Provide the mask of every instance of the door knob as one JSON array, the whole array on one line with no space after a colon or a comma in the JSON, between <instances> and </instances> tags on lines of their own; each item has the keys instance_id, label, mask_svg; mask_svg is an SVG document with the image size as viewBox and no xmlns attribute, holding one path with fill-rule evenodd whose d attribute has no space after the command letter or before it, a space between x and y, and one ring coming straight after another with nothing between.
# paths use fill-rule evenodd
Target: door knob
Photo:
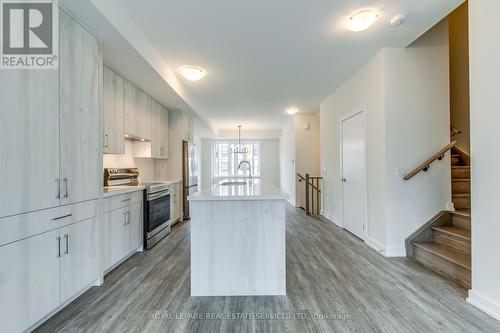
<instances>
[{"instance_id":1,"label":"door knob","mask_svg":"<svg viewBox=\"0 0 500 333\"><path fill-rule=\"evenodd\" d=\"M346 178L342 178L342 182L346 182Z\"/></svg>"}]
</instances>

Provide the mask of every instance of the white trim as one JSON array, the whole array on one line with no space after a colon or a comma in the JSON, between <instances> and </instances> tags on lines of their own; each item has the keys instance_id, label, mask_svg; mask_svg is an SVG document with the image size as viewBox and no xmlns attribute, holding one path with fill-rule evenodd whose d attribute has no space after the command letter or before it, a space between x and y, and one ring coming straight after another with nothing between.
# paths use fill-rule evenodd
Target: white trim
<instances>
[{"instance_id":1,"label":"white trim","mask_svg":"<svg viewBox=\"0 0 500 333\"><path fill-rule=\"evenodd\" d=\"M364 151L364 165L365 179L364 186L366 217L364 224L364 234L363 240L366 240L368 237L368 174L367 155L368 151L367 146L367 114L364 109L363 110L352 112L346 115L340 119L340 160L340 164L339 168L340 174L340 185L341 191L340 200L341 220L344 221L344 204L343 206L344 191L343 189L344 185L342 180L343 176L343 122L356 116L361 114L363 118L363 129Z\"/></svg>"},{"instance_id":2,"label":"white trim","mask_svg":"<svg viewBox=\"0 0 500 333\"><path fill-rule=\"evenodd\" d=\"M321 209L320 215L330 222L334 223L337 226L343 229L343 225L342 220L339 219L334 217L330 216L327 214L322 210Z\"/></svg>"},{"instance_id":3,"label":"white trim","mask_svg":"<svg viewBox=\"0 0 500 333\"><path fill-rule=\"evenodd\" d=\"M296 204L295 201L292 200L292 197L291 199L289 195L289 199L288 197L287 202L295 208L296 208Z\"/></svg>"},{"instance_id":4,"label":"white trim","mask_svg":"<svg viewBox=\"0 0 500 333\"><path fill-rule=\"evenodd\" d=\"M407 256L405 248L394 247L392 248L386 248L384 255L387 257L405 257Z\"/></svg>"},{"instance_id":5,"label":"white trim","mask_svg":"<svg viewBox=\"0 0 500 333\"><path fill-rule=\"evenodd\" d=\"M365 240L365 244L373 249L377 252L384 256L386 251L385 246L372 238L368 236Z\"/></svg>"},{"instance_id":6,"label":"white trim","mask_svg":"<svg viewBox=\"0 0 500 333\"><path fill-rule=\"evenodd\" d=\"M496 319L500 321L500 304L472 290L469 290L469 295L466 300L469 303Z\"/></svg>"}]
</instances>

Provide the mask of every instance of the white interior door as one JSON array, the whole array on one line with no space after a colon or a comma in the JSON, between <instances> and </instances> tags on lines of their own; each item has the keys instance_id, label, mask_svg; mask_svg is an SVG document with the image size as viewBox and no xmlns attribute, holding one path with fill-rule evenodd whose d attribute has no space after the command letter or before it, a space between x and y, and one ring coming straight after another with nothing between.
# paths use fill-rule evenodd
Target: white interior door
<instances>
[{"instance_id":1,"label":"white interior door","mask_svg":"<svg viewBox=\"0 0 500 333\"><path fill-rule=\"evenodd\" d=\"M342 121L342 188L343 220L344 228L363 240L367 214L366 209L366 159L365 124L365 117L363 111L353 116Z\"/></svg>"}]
</instances>

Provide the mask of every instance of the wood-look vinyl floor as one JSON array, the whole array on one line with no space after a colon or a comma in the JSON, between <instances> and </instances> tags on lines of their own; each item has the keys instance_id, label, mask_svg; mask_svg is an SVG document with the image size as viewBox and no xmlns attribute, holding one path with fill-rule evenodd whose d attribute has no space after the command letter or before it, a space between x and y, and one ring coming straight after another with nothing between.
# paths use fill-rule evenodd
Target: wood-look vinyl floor
<instances>
[{"instance_id":1,"label":"wood-look vinyl floor","mask_svg":"<svg viewBox=\"0 0 500 333\"><path fill-rule=\"evenodd\" d=\"M352 235L325 220L308 217L301 211L288 206L287 211L287 296L237 297L190 297L190 235L188 222L177 224L169 236L150 251L135 254L105 277L105 284L92 288L37 329L38 332L272 332L500 332L499 322L465 302L466 290L446 280L412 260L404 258L388 259L376 253ZM197 314L202 314L205 318L193 318ZM206 319L207 313L215 318Z\"/></svg>"}]
</instances>

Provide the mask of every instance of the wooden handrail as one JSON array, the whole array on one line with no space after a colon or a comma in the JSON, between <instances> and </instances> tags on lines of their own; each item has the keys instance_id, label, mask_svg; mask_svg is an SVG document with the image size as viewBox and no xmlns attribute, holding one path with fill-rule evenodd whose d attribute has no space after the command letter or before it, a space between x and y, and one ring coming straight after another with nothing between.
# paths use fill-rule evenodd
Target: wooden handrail
<instances>
[{"instance_id":1,"label":"wooden handrail","mask_svg":"<svg viewBox=\"0 0 500 333\"><path fill-rule=\"evenodd\" d=\"M320 181L322 181L322 177L312 177L306 172L305 177L297 173L298 178L299 177L298 181L300 182L305 181L305 210L307 215L319 215L321 210L321 190Z\"/></svg>"},{"instance_id":2,"label":"wooden handrail","mask_svg":"<svg viewBox=\"0 0 500 333\"><path fill-rule=\"evenodd\" d=\"M441 149L435 154L424 162L419 165L419 166L409 173L404 177L404 180L409 180L415 176L417 174L422 171L427 171L429 168L431 163L432 163L437 160L441 160L446 152L451 149L456 145L457 141L456 140L451 142L447 145Z\"/></svg>"}]
</instances>

